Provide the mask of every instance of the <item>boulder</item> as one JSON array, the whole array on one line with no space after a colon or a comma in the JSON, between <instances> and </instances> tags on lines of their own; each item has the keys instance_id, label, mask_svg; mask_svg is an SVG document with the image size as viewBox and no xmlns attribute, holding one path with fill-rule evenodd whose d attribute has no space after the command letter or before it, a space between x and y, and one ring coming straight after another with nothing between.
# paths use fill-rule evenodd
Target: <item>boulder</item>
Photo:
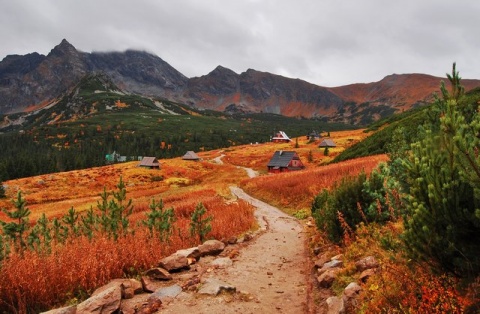
<instances>
[{"instance_id":1,"label":"boulder","mask_svg":"<svg viewBox=\"0 0 480 314\"><path fill-rule=\"evenodd\" d=\"M141 282L135 279L114 279L107 284L97 289L93 292L92 296L95 296L112 287L120 287L121 291L122 299L128 299L133 298L133 295L143 293L143 288Z\"/></svg>"},{"instance_id":2,"label":"boulder","mask_svg":"<svg viewBox=\"0 0 480 314\"><path fill-rule=\"evenodd\" d=\"M319 276L317 278L318 283L320 287L325 288L330 288L336 278L336 270L332 269L328 269L330 270L327 270Z\"/></svg>"},{"instance_id":3,"label":"boulder","mask_svg":"<svg viewBox=\"0 0 480 314\"><path fill-rule=\"evenodd\" d=\"M147 276L142 276L141 279L142 286L144 291L148 293L152 293L153 292L158 288L154 281L157 281Z\"/></svg>"},{"instance_id":4,"label":"boulder","mask_svg":"<svg viewBox=\"0 0 480 314\"><path fill-rule=\"evenodd\" d=\"M324 264L321 268L317 270L318 274L320 275L327 271L327 270L336 268L343 267L343 263L341 260L333 259L331 261Z\"/></svg>"},{"instance_id":5,"label":"boulder","mask_svg":"<svg viewBox=\"0 0 480 314\"><path fill-rule=\"evenodd\" d=\"M160 261L159 266L165 269L169 272L179 271L184 269L188 269L189 267L189 263L188 258L184 256L179 254L174 253L174 254L164 258Z\"/></svg>"},{"instance_id":6,"label":"boulder","mask_svg":"<svg viewBox=\"0 0 480 314\"><path fill-rule=\"evenodd\" d=\"M193 259L198 260L200 257L200 252L198 248L199 247L194 247L186 249L178 250L175 254L182 256L185 256L187 259L191 258L195 258Z\"/></svg>"},{"instance_id":7,"label":"boulder","mask_svg":"<svg viewBox=\"0 0 480 314\"><path fill-rule=\"evenodd\" d=\"M166 269L159 267L155 268L152 268L145 272L145 275L151 278L151 279L158 280L167 281L172 280L172 276Z\"/></svg>"},{"instance_id":8,"label":"boulder","mask_svg":"<svg viewBox=\"0 0 480 314\"><path fill-rule=\"evenodd\" d=\"M329 253L323 253L315 262L315 267L320 268L322 268L324 264L330 261L331 259L327 256L329 256Z\"/></svg>"},{"instance_id":9,"label":"boulder","mask_svg":"<svg viewBox=\"0 0 480 314\"><path fill-rule=\"evenodd\" d=\"M223 242L216 240L209 240L207 241L206 241L198 247L199 253L200 251L200 256L214 255L218 255L219 254L225 249L225 245Z\"/></svg>"},{"instance_id":10,"label":"boulder","mask_svg":"<svg viewBox=\"0 0 480 314\"><path fill-rule=\"evenodd\" d=\"M362 283L366 283L370 277L374 275L375 273L375 269L366 269L359 275L359 279Z\"/></svg>"},{"instance_id":11,"label":"boulder","mask_svg":"<svg viewBox=\"0 0 480 314\"><path fill-rule=\"evenodd\" d=\"M343 299L344 305L346 309L349 313L354 311L357 307L358 306L357 301L359 294L362 289L357 283L353 282L352 281L345 289L343 293Z\"/></svg>"},{"instance_id":12,"label":"boulder","mask_svg":"<svg viewBox=\"0 0 480 314\"><path fill-rule=\"evenodd\" d=\"M362 259L361 259L355 263L356 268L358 272L361 272L367 269L377 268L379 265L378 261L372 256L368 256Z\"/></svg>"},{"instance_id":13,"label":"boulder","mask_svg":"<svg viewBox=\"0 0 480 314\"><path fill-rule=\"evenodd\" d=\"M113 313L119 310L121 302L122 296L121 286L117 286L113 286L105 290L77 305L77 313L102 314L108 314Z\"/></svg>"},{"instance_id":14,"label":"boulder","mask_svg":"<svg viewBox=\"0 0 480 314\"><path fill-rule=\"evenodd\" d=\"M330 297L326 300L327 306L327 314L343 314L345 313L345 309L343 299L339 297L335 296L331 297Z\"/></svg>"}]
</instances>

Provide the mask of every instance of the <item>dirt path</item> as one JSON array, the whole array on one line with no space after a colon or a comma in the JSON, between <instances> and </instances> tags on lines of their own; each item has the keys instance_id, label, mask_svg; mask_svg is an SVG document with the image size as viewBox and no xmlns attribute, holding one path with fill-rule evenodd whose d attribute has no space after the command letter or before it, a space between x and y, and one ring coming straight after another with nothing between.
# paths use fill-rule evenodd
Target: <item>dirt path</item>
<instances>
[{"instance_id":1,"label":"dirt path","mask_svg":"<svg viewBox=\"0 0 480 314\"><path fill-rule=\"evenodd\" d=\"M161 309L158 313L207 313L211 314L220 313L311 313L309 298L308 274L309 274L307 253L305 247L305 236L303 226L294 218L285 214L276 208L251 197L238 187L231 187L232 193L254 205L257 209L255 215L259 223L261 231L250 241L245 243L239 250L239 255L235 257L232 265L224 268L211 268L201 277L218 279L236 288L236 293L225 293L215 296L204 296L189 292L183 293Z\"/></svg>"}]
</instances>

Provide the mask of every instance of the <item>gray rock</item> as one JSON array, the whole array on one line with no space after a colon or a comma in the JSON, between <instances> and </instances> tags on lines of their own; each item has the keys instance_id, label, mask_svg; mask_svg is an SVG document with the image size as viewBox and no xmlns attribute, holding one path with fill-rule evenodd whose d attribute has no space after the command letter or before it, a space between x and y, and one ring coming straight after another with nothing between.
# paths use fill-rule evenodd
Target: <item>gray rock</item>
<instances>
[{"instance_id":1,"label":"gray rock","mask_svg":"<svg viewBox=\"0 0 480 314\"><path fill-rule=\"evenodd\" d=\"M343 262L341 260L333 259L331 261L326 263L317 271L319 275L323 274L326 271L330 269L338 268L343 266Z\"/></svg>"},{"instance_id":2,"label":"gray rock","mask_svg":"<svg viewBox=\"0 0 480 314\"><path fill-rule=\"evenodd\" d=\"M150 302L154 300L159 300L163 303L167 302L171 299L172 299L176 297L182 292L182 288L178 285L173 285L171 286L157 289L156 291L149 296L148 301Z\"/></svg>"},{"instance_id":3,"label":"gray rock","mask_svg":"<svg viewBox=\"0 0 480 314\"><path fill-rule=\"evenodd\" d=\"M237 288L217 279L213 278L207 278L197 293L202 294L217 296L221 291L235 292Z\"/></svg>"}]
</instances>

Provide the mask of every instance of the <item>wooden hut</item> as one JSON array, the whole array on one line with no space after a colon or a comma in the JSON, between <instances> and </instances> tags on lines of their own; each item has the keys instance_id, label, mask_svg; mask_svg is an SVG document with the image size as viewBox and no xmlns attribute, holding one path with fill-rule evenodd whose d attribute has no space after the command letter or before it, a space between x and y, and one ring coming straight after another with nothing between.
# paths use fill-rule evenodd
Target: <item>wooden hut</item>
<instances>
[{"instance_id":1,"label":"wooden hut","mask_svg":"<svg viewBox=\"0 0 480 314\"><path fill-rule=\"evenodd\" d=\"M196 161L200 160L200 158L195 152L191 151L188 151L184 154L186 155L183 155L182 159L185 160L191 160Z\"/></svg>"},{"instance_id":2,"label":"wooden hut","mask_svg":"<svg viewBox=\"0 0 480 314\"><path fill-rule=\"evenodd\" d=\"M276 133L275 136L273 136L271 141L273 142L280 143L287 143L291 141L291 140L284 131L280 131Z\"/></svg>"},{"instance_id":3,"label":"wooden hut","mask_svg":"<svg viewBox=\"0 0 480 314\"><path fill-rule=\"evenodd\" d=\"M152 169L160 169L160 164L156 157L143 157L143 158L139 164L138 166Z\"/></svg>"},{"instance_id":4,"label":"wooden hut","mask_svg":"<svg viewBox=\"0 0 480 314\"><path fill-rule=\"evenodd\" d=\"M269 162L267 166L268 168L268 172L273 173L285 172L299 170L306 168L301 161L297 153L293 151L276 151Z\"/></svg>"},{"instance_id":5,"label":"wooden hut","mask_svg":"<svg viewBox=\"0 0 480 314\"><path fill-rule=\"evenodd\" d=\"M326 147L330 148L332 147L336 147L336 145L332 139L323 139L319 145L318 147L322 148L326 148Z\"/></svg>"}]
</instances>

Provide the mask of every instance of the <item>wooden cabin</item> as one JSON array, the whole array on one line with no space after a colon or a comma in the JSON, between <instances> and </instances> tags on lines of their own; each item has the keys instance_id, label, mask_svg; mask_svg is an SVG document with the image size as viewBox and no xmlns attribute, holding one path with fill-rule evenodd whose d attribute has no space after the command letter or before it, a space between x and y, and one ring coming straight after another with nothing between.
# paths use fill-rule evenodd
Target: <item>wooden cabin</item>
<instances>
[{"instance_id":1,"label":"wooden cabin","mask_svg":"<svg viewBox=\"0 0 480 314\"><path fill-rule=\"evenodd\" d=\"M277 143L287 143L291 141L291 140L284 131L280 131L276 133L275 136L272 137L271 141Z\"/></svg>"},{"instance_id":2,"label":"wooden cabin","mask_svg":"<svg viewBox=\"0 0 480 314\"><path fill-rule=\"evenodd\" d=\"M293 151L276 151L267 165L269 173L276 173L292 171L304 169L305 167L301 161L297 153Z\"/></svg>"},{"instance_id":3,"label":"wooden cabin","mask_svg":"<svg viewBox=\"0 0 480 314\"><path fill-rule=\"evenodd\" d=\"M182 159L185 160L199 161L201 159L195 152L191 151L188 151L184 154L186 155L183 155Z\"/></svg>"},{"instance_id":4,"label":"wooden cabin","mask_svg":"<svg viewBox=\"0 0 480 314\"><path fill-rule=\"evenodd\" d=\"M327 148L336 147L336 145L332 139L323 139L319 145L318 147L320 148L324 148L329 147Z\"/></svg>"},{"instance_id":5,"label":"wooden cabin","mask_svg":"<svg viewBox=\"0 0 480 314\"><path fill-rule=\"evenodd\" d=\"M139 164L138 166L141 167L143 167L151 169L160 169L160 164L156 157L143 157L143 158Z\"/></svg>"}]
</instances>

